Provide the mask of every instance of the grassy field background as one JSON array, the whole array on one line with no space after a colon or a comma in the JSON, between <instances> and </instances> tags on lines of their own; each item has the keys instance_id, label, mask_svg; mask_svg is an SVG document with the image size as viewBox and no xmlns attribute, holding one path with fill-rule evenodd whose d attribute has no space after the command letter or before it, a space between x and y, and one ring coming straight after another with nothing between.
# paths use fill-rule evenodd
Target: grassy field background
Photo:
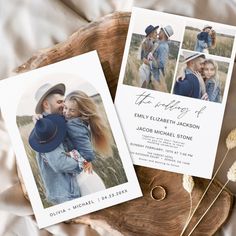
<instances>
[{"instance_id":1,"label":"grassy field background","mask_svg":"<svg viewBox=\"0 0 236 236\"><path fill-rule=\"evenodd\" d=\"M93 168L96 173L101 177L107 189L108 188L122 184L128 181L121 161L117 147L113 138L112 150L113 150L113 156L104 157L96 153L96 160L93 161ZM17 116L17 123L24 145L28 158L34 177L44 208L50 207L51 205L46 199L45 194L45 190L39 171L36 159L36 155L34 150L32 150L28 142L28 137L34 126L31 116ZM107 123L109 125L105 111L101 99L100 95L93 96L93 98L99 107L99 111L101 112L104 119ZM111 135L113 137L112 132Z\"/></svg>"},{"instance_id":2,"label":"grassy field background","mask_svg":"<svg viewBox=\"0 0 236 236\"><path fill-rule=\"evenodd\" d=\"M135 86L136 87L140 87L139 70L139 68L142 63L138 56L139 46L140 48L141 43L145 36L144 35L136 34L132 34L131 42L130 47L128 58L126 66L125 74L123 83L127 85ZM178 42L169 40L169 45L170 51L168 65L167 63L166 69L165 78L162 78L161 83L162 83L158 91L165 92L170 92L173 80L176 63L177 58L179 50L179 47L180 43ZM149 83L148 88L154 90L154 88L151 83L150 85ZM163 85L163 88L167 87L167 91L164 90L166 89L161 89Z\"/></svg>"},{"instance_id":3,"label":"grassy field background","mask_svg":"<svg viewBox=\"0 0 236 236\"><path fill-rule=\"evenodd\" d=\"M225 86L227 76L228 72L229 63L224 62L220 61L216 61L218 65L218 74L221 85L221 94L222 98L223 98ZM179 67L178 65L177 71L176 78L181 75L186 67L186 64L182 63L179 63ZM182 55L180 58L180 61L183 61Z\"/></svg>"},{"instance_id":4,"label":"grassy field background","mask_svg":"<svg viewBox=\"0 0 236 236\"><path fill-rule=\"evenodd\" d=\"M216 37L216 47L213 49L209 49L209 53L211 54L220 56L225 57L231 57L232 50L234 39L234 37L232 36L225 35L221 34L217 34ZM197 36L197 35L200 31L201 30L191 27L186 27L182 47L184 49L190 50L194 51L194 47L196 42Z\"/></svg>"}]
</instances>

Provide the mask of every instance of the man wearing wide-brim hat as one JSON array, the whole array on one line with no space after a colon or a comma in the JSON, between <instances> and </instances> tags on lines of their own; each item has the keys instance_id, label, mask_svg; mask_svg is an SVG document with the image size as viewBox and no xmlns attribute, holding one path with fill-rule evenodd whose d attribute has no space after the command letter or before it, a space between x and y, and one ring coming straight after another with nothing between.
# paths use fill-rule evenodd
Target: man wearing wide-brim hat
<instances>
[{"instance_id":1,"label":"man wearing wide-brim hat","mask_svg":"<svg viewBox=\"0 0 236 236\"><path fill-rule=\"evenodd\" d=\"M168 25L166 26L161 28L159 34L159 38L158 45L155 49L153 53L153 68L152 72L154 80L154 84L155 86L155 82L160 82L160 77L161 75L165 76L165 71L166 67L169 57L169 49L168 40L174 33L172 26Z\"/></svg>"},{"instance_id":2,"label":"man wearing wide-brim hat","mask_svg":"<svg viewBox=\"0 0 236 236\"><path fill-rule=\"evenodd\" d=\"M146 88L148 84L150 81L151 76L150 67L150 61L148 60L148 56L151 51L153 50L154 44L156 42L157 38L157 30L159 27L160 26L156 26L150 25L146 27L145 32L146 33L145 38L141 45L141 52L140 59L141 59L143 63L141 65L139 69L140 85L140 87Z\"/></svg>"},{"instance_id":3,"label":"man wearing wide-brim hat","mask_svg":"<svg viewBox=\"0 0 236 236\"><path fill-rule=\"evenodd\" d=\"M36 104L35 113L38 114L62 114L63 112L65 89L65 85L62 83L57 84L53 85L46 83L41 86L37 91L35 95Z\"/></svg>"},{"instance_id":4,"label":"man wearing wide-brim hat","mask_svg":"<svg viewBox=\"0 0 236 236\"><path fill-rule=\"evenodd\" d=\"M206 24L205 26L204 24L203 31L208 31L212 29L212 26L208 24Z\"/></svg>"},{"instance_id":5,"label":"man wearing wide-brim hat","mask_svg":"<svg viewBox=\"0 0 236 236\"><path fill-rule=\"evenodd\" d=\"M184 62L187 66L185 70L185 74L183 79L177 79L174 88L174 94L201 99L205 99L206 95L202 88L202 79L200 73L202 73L203 67L204 67L205 55L200 53L193 52L183 51L183 55L184 59L183 64ZM203 81L203 85L204 87L204 83Z\"/></svg>"}]
</instances>

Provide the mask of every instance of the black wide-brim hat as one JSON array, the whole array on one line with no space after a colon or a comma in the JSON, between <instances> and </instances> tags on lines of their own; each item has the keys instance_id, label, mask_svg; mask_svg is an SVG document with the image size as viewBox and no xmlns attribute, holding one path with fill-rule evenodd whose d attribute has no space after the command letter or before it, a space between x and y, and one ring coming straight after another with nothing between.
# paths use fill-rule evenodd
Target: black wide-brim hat
<instances>
[{"instance_id":1,"label":"black wide-brim hat","mask_svg":"<svg viewBox=\"0 0 236 236\"><path fill-rule=\"evenodd\" d=\"M159 28L159 26L148 25L150 26L146 27L145 31L146 35L145 37L146 37L155 30Z\"/></svg>"},{"instance_id":2,"label":"black wide-brim hat","mask_svg":"<svg viewBox=\"0 0 236 236\"><path fill-rule=\"evenodd\" d=\"M36 152L45 153L50 152L57 148L63 141L65 137L66 133L66 121L64 117L60 115L56 114L51 114L42 118L37 121L34 128L31 132L31 133L29 137L29 143L32 149L36 151Z\"/></svg>"}]
</instances>

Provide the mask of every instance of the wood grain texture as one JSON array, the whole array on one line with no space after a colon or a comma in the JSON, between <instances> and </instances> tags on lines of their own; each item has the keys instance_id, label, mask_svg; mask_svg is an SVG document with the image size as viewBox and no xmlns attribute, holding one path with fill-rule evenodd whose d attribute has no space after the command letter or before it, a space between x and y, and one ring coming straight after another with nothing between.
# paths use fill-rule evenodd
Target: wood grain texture
<instances>
[{"instance_id":1,"label":"wood grain texture","mask_svg":"<svg viewBox=\"0 0 236 236\"><path fill-rule=\"evenodd\" d=\"M83 222L87 224L94 225L98 224L110 231L110 235L147 236L172 236L179 235L187 219L190 205L189 196L182 186L182 175L153 169L136 166L136 171L144 196L144 197L115 206L75 219L70 222L79 223ZM97 50L112 97L114 98L120 69L130 16L130 13L120 13L118 12L107 16L98 21L81 28L71 36L66 41L51 48L40 51L21 66L15 70L19 73L24 72L63 60L93 50ZM222 225L226 220L230 213L233 202L232 194L228 191L224 190L216 202L192 235L197 236L206 236L213 235ZM221 184L215 180L192 222L186 233L190 231L193 224L204 211L216 195L220 188ZM195 205L209 181L195 177L195 187L193 193L193 205ZM156 185L162 185L166 190L167 196L163 201L157 202L150 197L150 190ZM25 189L22 190L26 193Z\"/></svg>"},{"instance_id":2,"label":"wood grain texture","mask_svg":"<svg viewBox=\"0 0 236 236\"><path fill-rule=\"evenodd\" d=\"M85 217L88 223L93 225L95 221L99 220L102 222L106 222L123 235L136 236L175 236L180 235L188 216L190 207L189 195L182 186L182 175L178 174L149 168L136 166L136 171L142 190L144 196L140 198L112 207L93 213ZM224 223L228 216L232 206L233 198L229 191L225 189L222 193L211 209L196 229L192 235L195 236L206 236L213 235L220 227ZM214 181L214 184L210 187L209 191L202 202L199 208L196 212L184 235L188 235L192 228L210 204L217 194L222 186L218 181ZM209 181L198 178L194 178L195 186L192 194L193 198L193 206L196 206L198 201L207 185ZM159 202L152 199L150 195L150 192L153 187L160 185L164 187L167 194L165 199ZM83 222L83 217L74 219L74 222Z\"/></svg>"}]
</instances>

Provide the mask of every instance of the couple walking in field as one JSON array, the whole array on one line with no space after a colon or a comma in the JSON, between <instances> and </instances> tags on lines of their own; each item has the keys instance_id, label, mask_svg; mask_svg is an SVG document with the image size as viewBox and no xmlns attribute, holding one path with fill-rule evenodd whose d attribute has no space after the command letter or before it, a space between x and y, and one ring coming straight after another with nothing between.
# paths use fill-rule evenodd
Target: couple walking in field
<instances>
[{"instance_id":1,"label":"couple walking in field","mask_svg":"<svg viewBox=\"0 0 236 236\"><path fill-rule=\"evenodd\" d=\"M165 71L166 67L169 57L169 50L168 39L174 34L173 29L170 25L160 28L159 33L158 30L159 26L155 26L149 25L145 30L146 35L140 46L141 50L140 57L142 63L139 69L140 87L147 88L152 79L152 84L155 90L158 90L159 85L161 78L165 76Z\"/></svg>"},{"instance_id":2,"label":"couple walking in field","mask_svg":"<svg viewBox=\"0 0 236 236\"><path fill-rule=\"evenodd\" d=\"M185 66L183 74L177 77L174 88L174 94L195 98L216 102L220 103L222 99L221 88L221 83L218 74L218 65L214 60L210 59L206 59L205 55L194 52L190 52L184 51L183 53Z\"/></svg>"},{"instance_id":3,"label":"couple walking in field","mask_svg":"<svg viewBox=\"0 0 236 236\"><path fill-rule=\"evenodd\" d=\"M32 149L36 151L36 158L39 170L45 189L45 193L47 201L54 205L67 201L95 192L102 190L106 188L102 180L93 170L92 161L96 159L95 150L100 153L106 155L111 154L111 144L109 130L103 119L99 114L97 106L91 97L81 91L77 90L70 93L64 99L65 91L65 84L57 84L53 86L49 84L45 84L38 89L35 97L37 102L35 118L35 125L29 137L29 143Z\"/></svg>"}]
</instances>

